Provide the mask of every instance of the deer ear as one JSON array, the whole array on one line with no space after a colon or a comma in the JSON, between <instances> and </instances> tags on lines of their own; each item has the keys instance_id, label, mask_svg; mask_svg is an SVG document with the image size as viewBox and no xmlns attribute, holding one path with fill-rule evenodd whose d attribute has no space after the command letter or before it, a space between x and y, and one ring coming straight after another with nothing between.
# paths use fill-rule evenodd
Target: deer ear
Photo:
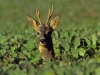
<instances>
[{"instance_id":1,"label":"deer ear","mask_svg":"<svg viewBox=\"0 0 100 75\"><path fill-rule=\"evenodd\" d=\"M59 15L58 15L52 19L50 23L50 26L53 28L51 29L55 29L57 26L59 22Z\"/></svg>"},{"instance_id":2,"label":"deer ear","mask_svg":"<svg viewBox=\"0 0 100 75\"><path fill-rule=\"evenodd\" d=\"M27 18L31 26L37 31L38 28L37 21L35 20L29 16L27 16Z\"/></svg>"}]
</instances>

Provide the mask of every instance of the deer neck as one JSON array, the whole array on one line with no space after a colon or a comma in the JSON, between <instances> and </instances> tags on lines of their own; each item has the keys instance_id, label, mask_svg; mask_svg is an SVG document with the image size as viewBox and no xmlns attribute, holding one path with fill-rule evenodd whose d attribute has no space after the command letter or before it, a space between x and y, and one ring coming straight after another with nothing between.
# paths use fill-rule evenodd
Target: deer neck
<instances>
[{"instance_id":1,"label":"deer neck","mask_svg":"<svg viewBox=\"0 0 100 75\"><path fill-rule=\"evenodd\" d=\"M50 40L47 40L47 44L45 45L39 45L39 49L41 56L44 60L47 60L48 58L52 58L50 59L54 58L55 54L54 52L52 39L48 39Z\"/></svg>"}]
</instances>

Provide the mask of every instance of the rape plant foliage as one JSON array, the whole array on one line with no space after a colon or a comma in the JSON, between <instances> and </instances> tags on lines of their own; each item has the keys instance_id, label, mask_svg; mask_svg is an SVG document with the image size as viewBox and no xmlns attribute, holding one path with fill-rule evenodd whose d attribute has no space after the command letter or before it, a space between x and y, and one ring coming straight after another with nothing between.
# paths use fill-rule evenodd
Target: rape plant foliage
<instances>
[{"instance_id":1,"label":"rape plant foliage","mask_svg":"<svg viewBox=\"0 0 100 75\"><path fill-rule=\"evenodd\" d=\"M17 0L0 0L0 75L100 75L100 0L45 0ZM35 19L36 19L35 12L35 7L38 7L40 11L41 20L46 20L47 12L49 8L51 8L52 3L54 6L54 15L59 13L60 17L60 22L57 29L53 31L52 37L53 43L56 59L52 61L49 60L45 61L40 58L40 54L39 52L37 39L36 32L29 26L27 21L26 20L26 14L30 14Z\"/></svg>"},{"instance_id":2,"label":"rape plant foliage","mask_svg":"<svg viewBox=\"0 0 100 75\"><path fill-rule=\"evenodd\" d=\"M36 34L32 28L26 28L22 31L18 31L18 29L12 32L10 30L0 33L0 75L19 75L17 74L24 75L63 75L99 75L100 63L100 30L97 29L100 28L100 26L97 27L89 28L82 27L78 28L67 29L65 30L59 29L55 30L52 35L53 40L54 48L56 55L57 58L58 56L58 59L51 61L44 61L40 58L40 54L38 49L38 45L37 41Z\"/></svg>"}]
</instances>

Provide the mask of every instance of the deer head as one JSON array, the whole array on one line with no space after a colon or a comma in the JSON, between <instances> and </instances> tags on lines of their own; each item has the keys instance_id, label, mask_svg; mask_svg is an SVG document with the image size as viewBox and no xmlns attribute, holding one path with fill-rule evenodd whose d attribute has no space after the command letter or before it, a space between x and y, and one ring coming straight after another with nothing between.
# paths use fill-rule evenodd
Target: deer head
<instances>
[{"instance_id":1,"label":"deer head","mask_svg":"<svg viewBox=\"0 0 100 75\"><path fill-rule=\"evenodd\" d=\"M54 53L52 40L51 35L53 31L57 26L59 22L59 15L58 15L55 17L50 21L51 16L52 18L53 12L53 7L52 5L52 10L49 9L48 14L47 20L45 24L42 24L40 17L39 11L37 7L36 10L36 15L38 19L38 21L37 21L31 17L29 16L27 16L28 19L30 24L35 30L36 31L39 44L39 48L40 52L42 55L43 56L43 52L44 54L47 58L51 58L51 57L47 55L51 54L49 55L54 56ZM44 59L45 57L41 57Z\"/></svg>"}]
</instances>

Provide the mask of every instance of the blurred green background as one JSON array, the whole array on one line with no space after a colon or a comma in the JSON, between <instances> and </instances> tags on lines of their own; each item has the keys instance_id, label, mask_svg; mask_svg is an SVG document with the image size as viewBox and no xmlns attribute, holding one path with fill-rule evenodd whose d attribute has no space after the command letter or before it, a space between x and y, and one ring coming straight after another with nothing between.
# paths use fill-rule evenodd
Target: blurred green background
<instances>
[{"instance_id":1,"label":"blurred green background","mask_svg":"<svg viewBox=\"0 0 100 75\"><path fill-rule=\"evenodd\" d=\"M20 30L20 26L22 25L27 27L28 26L28 22L26 17L28 14L35 18L36 19L37 19L35 13L35 8L38 7L40 11L42 21L45 23L47 17L48 9L51 8L52 4L54 5L54 13L53 17L58 14L60 15L60 21L59 28L63 28L65 29L71 27L69 28L78 27L76 26L80 27L85 26L89 27L93 26L100 25L100 0L54 0L56 1L52 0L0 0L0 31L6 31L8 29L12 29L16 28L16 25Z\"/></svg>"}]
</instances>

